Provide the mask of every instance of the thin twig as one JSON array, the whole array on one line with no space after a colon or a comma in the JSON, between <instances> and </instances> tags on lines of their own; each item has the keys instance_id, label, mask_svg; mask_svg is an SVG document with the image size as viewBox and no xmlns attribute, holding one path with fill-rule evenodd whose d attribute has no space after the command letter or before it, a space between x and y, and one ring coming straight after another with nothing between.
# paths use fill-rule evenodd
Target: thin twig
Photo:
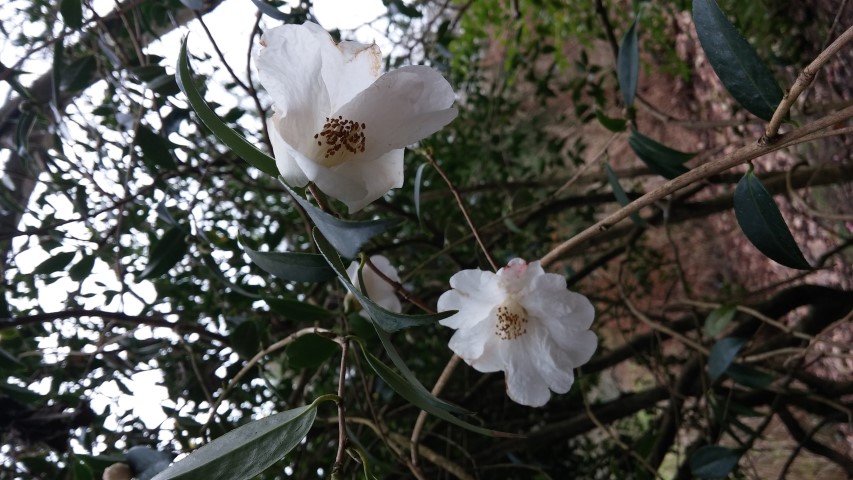
<instances>
[{"instance_id":1,"label":"thin twig","mask_svg":"<svg viewBox=\"0 0 853 480\"><path fill-rule=\"evenodd\" d=\"M216 401L211 407L211 413L202 430L206 429L213 418L219 406L240 379L244 376L264 357L287 346L302 336L309 334L317 334L334 335L332 331L317 327L307 327L299 330L289 335L285 338L271 345L251 358L246 364L230 381ZM334 341L341 343L341 339L335 338Z\"/></svg>"},{"instance_id":2,"label":"thin twig","mask_svg":"<svg viewBox=\"0 0 853 480\"><path fill-rule=\"evenodd\" d=\"M345 392L345 383L347 367L348 342L344 336L340 342L342 348L341 355L340 369L338 383L338 392L339 400L337 401L339 438L338 439L338 448L332 472L332 478L336 478L336 474L340 475L343 468L348 440L346 429L346 406L344 398ZM346 319L342 316L343 332L347 332Z\"/></svg>"},{"instance_id":3,"label":"thin twig","mask_svg":"<svg viewBox=\"0 0 853 480\"><path fill-rule=\"evenodd\" d=\"M427 412L422 410L417 419L410 438L411 446L411 461L414 465L418 465L418 456L420 436L426 420ZM461 359L458 355L454 354L448 362L434 386L431 392L434 396L439 395L446 385L455 369L458 365Z\"/></svg>"},{"instance_id":4,"label":"thin twig","mask_svg":"<svg viewBox=\"0 0 853 480\"><path fill-rule=\"evenodd\" d=\"M849 42L853 39L853 26L851 26L843 33L828 47L821 52L815 60L802 71L791 88L784 96L774 113L766 128L764 136L765 139L773 139L777 134L780 127L791 108L801 93L807 89L813 82L820 68L824 65L839 51Z\"/></svg>"},{"instance_id":5,"label":"thin twig","mask_svg":"<svg viewBox=\"0 0 853 480\"><path fill-rule=\"evenodd\" d=\"M487 249L478 232L478 231L470 217L460 195L452 182L438 165L436 161L430 153L422 153L447 184L471 230L471 231L484 254L491 267L496 272L498 268Z\"/></svg>"}]
</instances>

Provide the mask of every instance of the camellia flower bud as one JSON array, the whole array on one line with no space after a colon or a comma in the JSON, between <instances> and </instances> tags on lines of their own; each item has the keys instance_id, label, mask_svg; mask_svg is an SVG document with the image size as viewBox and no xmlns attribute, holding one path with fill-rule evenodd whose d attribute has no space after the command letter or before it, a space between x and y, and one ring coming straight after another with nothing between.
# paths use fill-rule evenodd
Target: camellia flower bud
<instances>
[{"instance_id":1,"label":"camellia flower bud","mask_svg":"<svg viewBox=\"0 0 853 480\"><path fill-rule=\"evenodd\" d=\"M390 284L378 275L370 266L365 266L362 270L362 276L365 286L360 285L358 278L358 274L359 262L353 261L347 269L347 273L352 284L357 287L370 298L373 302L391 312L399 313L403 310L399 299L396 294L394 286ZM374 255L370 257L371 263L388 278L399 283L400 279L396 270L387 258L381 255ZM361 314L366 317L366 313L362 310Z\"/></svg>"},{"instance_id":2,"label":"camellia flower bud","mask_svg":"<svg viewBox=\"0 0 853 480\"><path fill-rule=\"evenodd\" d=\"M351 212L358 211L390 190L403 186L403 148L434 133L454 119L458 112L452 107L454 93L448 82L435 70L426 66L406 66L380 76L381 56L378 46L349 41L336 44L327 32L318 25L309 22L302 25L284 25L266 31L262 38L262 47L255 58L260 80L272 98L274 113L267 123L277 165L284 180L291 186L305 186L310 180L326 194L345 203Z\"/></svg>"},{"instance_id":3,"label":"camellia flower bud","mask_svg":"<svg viewBox=\"0 0 853 480\"><path fill-rule=\"evenodd\" d=\"M589 330L594 317L594 308L585 296L567 290L564 276L544 272L538 261L527 264L524 260L515 258L496 273L479 270L464 270L453 275L450 280L451 290L442 294L438 301L438 311L459 310L456 314L439 322L457 330L450 339L449 347L472 367L481 372L505 371L508 396L515 402L530 406L543 406L550 398L551 392L567 393L574 382L573 369L587 362L597 348L597 336Z\"/></svg>"}]
</instances>

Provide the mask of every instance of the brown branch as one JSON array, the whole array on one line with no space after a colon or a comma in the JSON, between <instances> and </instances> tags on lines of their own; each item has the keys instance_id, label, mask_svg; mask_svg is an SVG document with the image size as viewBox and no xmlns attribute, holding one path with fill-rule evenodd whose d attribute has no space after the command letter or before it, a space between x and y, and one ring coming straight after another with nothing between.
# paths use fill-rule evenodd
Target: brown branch
<instances>
[{"instance_id":1,"label":"brown branch","mask_svg":"<svg viewBox=\"0 0 853 480\"><path fill-rule=\"evenodd\" d=\"M817 455L822 456L842 467L848 476L853 476L853 460L841 453L815 440L804 431L802 427L790 411L783 406L778 409L777 414L793 438L804 448Z\"/></svg>"},{"instance_id":2,"label":"brown branch","mask_svg":"<svg viewBox=\"0 0 853 480\"><path fill-rule=\"evenodd\" d=\"M612 227L632 214L683 188L716 174L780 149L797 144L804 137L830 126L853 117L853 105L836 112L801 128L780 136L772 143L759 142L745 146L733 153L716 160L701 165L666 183L606 217L578 234L555 247L541 259L542 266L546 268L576 246L593 238Z\"/></svg>"}]
</instances>

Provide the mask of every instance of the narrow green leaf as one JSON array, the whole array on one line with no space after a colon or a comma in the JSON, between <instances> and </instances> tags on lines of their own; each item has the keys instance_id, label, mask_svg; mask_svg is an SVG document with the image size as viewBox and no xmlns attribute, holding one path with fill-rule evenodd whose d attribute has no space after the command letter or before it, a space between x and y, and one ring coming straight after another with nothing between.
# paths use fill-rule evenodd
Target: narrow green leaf
<instances>
[{"instance_id":1,"label":"narrow green leaf","mask_svg":"<svg viewBox=\"0 0 853 480\"><path fill-rule=\"evenodd\" d=\"M153 480L247 480L254 477L282 458L306 436L316 417L317 401L315 403L269 416L249 423L235 429L203 446L156 476Z\"/></svg>"},{"instance_id":2,"label":"narrow green leaf","mask_svg":"<svg viewBox=\"0 0 853 480\"><path fill-rule=\"evenodd\" d=\"M359 344L364 357L371 368L398 394L417 407L439 418L473 432L488 436L495 437L512 438L521 436L476 426L462 420L445 410L438 408L399 374L382 362Z\"/></svg>"},{"instance_id":3,"label":"narrow green leaf","mask_svg":"<svg viewBox=\"0 0 853 480\"><path fill-rule=\"evenodd\" d=\"M635 18L630 27L625 33L622 39L618 54L617 63L617 77L620 88L626 107L632 107L636 93L638 83L639 67L639 51L637 29L638 17Z\"/></svg>"},{"instance_id":4,"label":"narrow green leaf","mask_svg":"<svg viewBox=\"0 0 853 480\"><path fill-rule=\"evenodd\" d=\"M810 270L811 267L798 247L772 197L759 180L750 169L739 182L736 188L734 196L734 209L738 224L751 243L762 253L769 258L782 265L795 269Z\"/></svg>"},{"instance_id":5,"label":"narrow green leaf","mask_svg":"<svg viewBox=\"0 0 853 480\"><path fill-rule=\"evenodd\" d=\"M142 152L143 160L152 170L157 171L161 167L167 169L174 169L178 167L172 156L171 150L172 146L171 142L162 136L156 133L146 126L141 123L137 129L134 140L134 144L138 145Z\"/></svg>"},{"instance_id":6,"label":"narrow green leaf","mask_svg":"<svg viewBox=\"0 0 853 480\"><path fill-rule=\"evenodd\" d=\"M32 94L27 87L20 83L18 76L27 72L21 70L8 68L0 62L0 77L15 91L23 98L32 101L34 98Z\"/></svg>"},{"instance_id":7,"label":"narrow green leaf","mask_svg":"<svg viewBox=\"0 0 853 480\"><path fill-rule=\"evenodd\" d=\"M151 480L154 476L167 468L171 462L172 458L170 455L147 446L134 446L127 451L126 458L126 462L136 474L135 477L138 480ZM123 385L122 381L117 383Z\"/></svg>"},{"instance_id":8,"label":"narrow green leaf","mask_svg":"<svg viewBox=\"0 0 853 480\"><path fill-rule=\"evenodd\" d=\"M725 329L732 320L737 311L737 306L729 304L730 305L723 305L711 312L706 319L704 326L704 333L709 337L715 337Z\"/></svg>"},{"instance_id":9,"label":"narrow green leaf","mask_svg":"<svg viewBox=\"0 0 853 480\"><path fill-rule=\"evenodd\" d=\"M340 345L334 341L319 335L313 334L308 334L300 337L288 346L285 351L288 358L288 367L295 369L316 368L325 362L340 349Z\"/></svg>"},{"instance_id":10,"label":"narrow green leaf","mask_svg":"<svg viewBox=\"0 0 853 480\"><path fill-rule=\"evenodd\" d=\"M61 90L68 92L78 92L88 87L93 81L97 63L93 55L86 55L74 61L62 70L60 85Z\"/></svg>"},{"instance_id":11,"label":"narrow green leaf","mask_svg":"<svg viewBox=\"0 0 853 480\"><path fill-rule=\"evenodd\" d=\"M761 390L766 388L776 379L770 374L766 373L748 365L732 364L727 370L727 375L734 381L742 385Z\"/></svg>"},{"instance_id":12,"label":"narrow green leaf","mask_svg":"<svg viewBox=\"0 0 853 480\"><path fill-rule=\"evenodd\" d=\"M438 321L454 314L456 312L442 312L437 314L407 315L389 311L378 305L353 285L340 258L320 232L315 229L314 238L321 253L326 259L328 263L337 274L339 279L345 286L359 301L376 325L386 332L391 333L406 328L434 324Z\"/></svg>"},{"instance_id":13,"label":"narrow green leaf","mask_svg":"<svg viewBox=\"0 0 853 480\"><path fill-rule=\"evenodd\" d=\"M691 455L689 462L692 474L701 479L710 479L725 478L734 470L738 463L741 454L736 450L731 449L719 446L703 446Z\"/></svg>"},{"instance_id":14,"label":"narrow green leaf","mask_svg":"<svg viewBox=\"0 0 853 480\"><path fill-rule=\"evenodd\" d=\"M745 343L745 339L732 337L727 337L718 341L711 349L709 353L708 364L708 371L710 379L714 383L730 366Z\"/></svg>"},{"instance_id":15,"label":"narrow green leaf","mask_svg":"<svg viewBox=\"0 0 853 480\"><path fill-rule=\"evenodd\" d=\"M618 179L608 162L604 162L605 171L617 202L622 206L627 205L630 201L619 183ZM647 226L646 222L635 212L630 215L631 220L638 226L643 227Z\"/></svg>"},{"instance_id":16,"label":"narrow green leaf","mask_svg":"<svg viewBox=\"0 0 853 480\"><path fill-rule=\"evenodd\" d=\"M180 0L181 3L186 7L193 10L202 10L204 7L204 0Z\"/></svg>"},{"instance_id":17,"label":"narrow green leaf","mask_svg":"<svg viewBox=\"0 0 853 480\"><path fill-rule=\"evenodd\" d=\"M322 211L303 198L282 181L281 183L294 199L304 210L331 245L342 255L347 258L354 258L364 244L374 237L383 233L402 222L402 219L384 219L360 222L342 220Z\"/></svg>"},{"instance_id":18,"label":"narrow green leaf","mask_svg":"<svg viewBox=\"0 0 853 480\"><path fill-rule=\"evenodd\" d=\"M771 72L762 61L751 46L731 23L714 0L693 0L693 17L699 40L715 72L731 95L747 110L758 117L769 121L782 98L783 94Z\"/></svg>"},{"instance_id":19,"label":"narrow green leaf","mask_svg":"<svg viewBox=\"0 0 853 480\"><path fill-rule=\"evenodd\" d=\"M60 252L50 257L42 262L33 270L33 274L38 275L48 274L63 270L68 266L75 256L77 252Z\"/></svg>"},{"instance_id":20,"label":"narrow green leaf","mask_svg":"<svg viewBox=\"0 0 853 480\"><path fill-rule=\"evenodd\" d=\"M252 1L261 13L271 18L285 22L290 23L290 15L283 12L274 7L263 0L252 0Z\"/></svg>"},{"instance_id":21,"label":"narrow green leaf","mask_svg":"<svg viewBox=\"0 0 853 480\"><path fill-rule=\"evenodd\" d=\"M264 298L264 300L273 311L292 321L303 323L309 323L317 321L324 320L334 317L337 313L318 306L313 305L293 299L280 299Z\"/></svg>"},{"instance_id":22,"label":"narrow green leaf","mask_svg":"<svg viewBox=\"0 0 853 480\"><path fill-rule=\"evenodd\" d=\"M76 264L69 269L69 278L74 281L81 281L90 275L95 263L96 257L93 255L84 255Z\"/></svg>"},{"instance_id":23,"label":"narrow green leaf","mask_svg":"<svg viewBox=\"0 0 853 480\"><path fill-rule=\"evenodd\" d=\"M35 112L28 109L26 109L21 112L16 129L16 134L17 152L19 156L29 161L30 157L29 152L29 137L35 123L37 116Z\"/></svg>"},{"instance_id":24,"label":"narrow green leaf","mask_svg":"<svg viewBox=\"0 0 853 480\"><path fill-rule=\"evenodd\" d=\"M151 246L147 265L138 278L140 280L159 277L164 275L182 259L187 254L188 246L185 240L186 233L182 228L176 227L172 227L164 233L164 235Z\"/></svg>"},{"instance_id":25,"label":"narrow green leaf","mask_svg":"<svg viewBox=\"0 0 853 480\"><path fill-rule=\"evenodd\" d=\"M627 122L625 119L615 118L609 117L600 110L596 109L595 113L596 117L601 124L608 130L612 132L617 133L625 131L627 126Z\"/></svg>"},{"instance_id":26,"label":"narrow green leaf","mask_svg":"<svg viewBox=\"0 0 853 480\"><path fill-rule=\"evenodd\" d=\"M64 23L70 28L76 30L81 28L83 24L83 18L82 5L80 0L61 0L59 7L60 14L62 17Z\"/></svg>"},{"instance_id":27,"label":"narrow green leaf","mask_svg":"<svg viewBox=\"0 0 853 480\"><path fill-rule=\"evenodd\" d=\"M675 150L663 145L652 139L641 134L637 131L633 130L630 135L628 141L630 146L637 156L655 172L667 178L672 179L688 171L684 163L694 157L696 153L688 153Z\"/></svg>"},{"instance_id":28,"label":"narrow green leaf","mask_svg":"<svg viewBox=\"0 0 853 480\"><path fill-rule=\"evenodd\" d=\"M209 106L193 84L192 79L192 73L187 54L187 38L185 37L181 46L178 63L176 70L176 79L180 88L187 97L188 101L204 124L228 147L250 164L267 174L276 177L280 174L273 158L258 149L239 134L225 124Z\"/></svg>"},{"instance_id":29,"label":"narrow green leaf","mask_svg":"<svg viewBox=\"0 0 853 480\"><path fill-rule=\"evenodd\" d=\"M245 244L241 244L242 248L256 265L268 273L284 280L315 283L322 282L334 277L335 274L322 255L297 252L261 252L248 248Z\"/></svg>"},{"instance_id":30,"label":"narrow green leaf","mask_svg":"<svg viewBox=\"0 0 853 480\"><path fill-rule=\"evenodd\" d=\"M418 217L419 224L422 223L421 215L420 202L420 198L423 176L423 172L425 168L428 164L423 162L417 169L414 181L414 203L417 219Z\"/></svg>"}]
</instances>

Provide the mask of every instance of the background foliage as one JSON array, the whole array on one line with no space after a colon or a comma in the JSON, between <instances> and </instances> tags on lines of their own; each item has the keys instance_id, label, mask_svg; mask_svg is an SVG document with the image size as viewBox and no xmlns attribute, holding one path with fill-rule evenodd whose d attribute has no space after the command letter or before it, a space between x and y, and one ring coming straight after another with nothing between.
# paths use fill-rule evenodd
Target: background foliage
<instances>
[{"instance_id":1,"label":"background foliage","mask_svg":"<svg viewBox=\"0 0 853 480\"><path fill-rule=\"evenodd\" d=\"M0 302L0 477L98 479L109 464L129 460L128 449L147 445L171 458L269 413L301 408L344 384L348 440L354 455L334 466L340 432L332 403L319 402L307 437L260 478L324 478L337 466L343 479L362 475L358 457L376 478L798 478L818 472L827 479L853 475L851 281L851 46L834 55L792 109L786 131L832 118L824 136L774 150L773 144L748 166L742 161L651 203L630 218L559 254L549 267L596 304L600 350L582 370L572 391L537 410L513 404L505 396L502 374L483 375L461 364L438 395L477 414L464 420L523 438L492 438L428 416L415 462L408 442L420 410L402 398L367 365L362 350L389 364L388 353L338 281L284 281L253 264L246 251L317 253L309 220L275 179L246 164L199 120L176 82L177 48L156 49L156 40L170 32L187 33L196 87L223 121L262 150L270 151L262 126L270 105L251 65L227 63L204 43L241 42L247 52L264 28L313 18L312 4L230 0L264 12L240 39L197 27L222 2L129 0L104 7L95 1L7 2L2 24L6 47L21 53L0 72L10 92L0 112L0 157L5 161L0 212L3 281ZM407 152L406 184L352 219L398 218L400 225L370 240L363 251L386 255L401 270L405 313L424 313L448 287L447 279L462 268L489 268L456 202L429 158L451 179L498 264L517 256L533 260L664 182L658 162L676 159L676 176L760 142L767 124L736 102L710 66L691 19L692 2L575 0L385 1L389 13L373 23L397 45L387 58L387 67L423 62L440 69L457 91L460 115L451 125ZM742 2L718 2L785 92L822 50L853 24L853 8L846 1ZM786 269L761 254L738 228L733 195L741 178L758 179L771 194L811 270ZM434 324L398 332L390 338L420 381L430 389L450 359L449 330ZM159 372L168 397L161 405L166 420L152 425L126 404L140 372ZM626 106L618 50L636 17L638 75L634 104ZM351 342L343 366L339 344L310 333L313 327L361 338L362 345ZM679 157L657 145L696 155Z\"/></svg>"}]
</instances>

